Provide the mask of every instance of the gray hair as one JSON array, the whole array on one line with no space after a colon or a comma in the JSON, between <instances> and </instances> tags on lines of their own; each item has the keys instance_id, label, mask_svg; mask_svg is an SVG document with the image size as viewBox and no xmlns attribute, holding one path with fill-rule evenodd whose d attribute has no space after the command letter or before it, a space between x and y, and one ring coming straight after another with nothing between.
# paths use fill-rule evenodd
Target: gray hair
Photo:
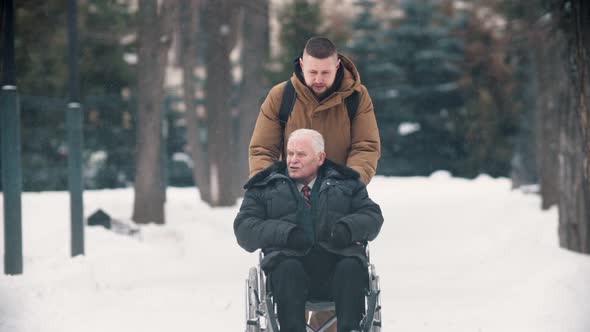
<instances>
[{"instance_id":1,"label":"gray hair","mask_svg":"<svg viewBox=\"0 0 590 332\"><path fill-rule=\"evenodd\" d=\"M311 139L311 143L313 150L317 153L324 152L325 145L323 137L319 132L315 130L302 128L303 129L298 129L292 132L289 136L288 140L301 138L305 137L309 137Z\"/></svg>"}]
</instances>

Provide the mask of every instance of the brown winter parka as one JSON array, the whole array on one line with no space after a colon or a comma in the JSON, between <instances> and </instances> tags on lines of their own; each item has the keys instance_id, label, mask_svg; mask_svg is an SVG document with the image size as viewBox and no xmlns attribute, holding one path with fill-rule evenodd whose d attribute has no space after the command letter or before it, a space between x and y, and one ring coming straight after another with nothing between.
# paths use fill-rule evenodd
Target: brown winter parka
<instances>
[{"instance_id":1,"label":"brown winter parka","mask_svg":"<svg viewBox=\"0 0 590 332\"><path fill-rule=\"evenodd\" d=\"M333 93L321 101L317 99L313 92L303 83L295 72L290 80L295 89L297 97L291 114L286 124L284 132L284 141L282 129L278 116L285 83L280 83L272 88L262 105L249 146L249 161L250 177L271 165L281 157L282 149L286 147L288 136L294 131L301 128L315 129L324 136L326 157L335 162L350 167L359 173L361 181L367 185L375 173L378 160L380 156L380 139L372 102L366 88L361 83L359 74L353 63L346 56L339 55L344 70L344 74L339 88ZM359 92L359 104L351 123L344 101L349 96L355 91Z\"/></svg>"}]
</instances>

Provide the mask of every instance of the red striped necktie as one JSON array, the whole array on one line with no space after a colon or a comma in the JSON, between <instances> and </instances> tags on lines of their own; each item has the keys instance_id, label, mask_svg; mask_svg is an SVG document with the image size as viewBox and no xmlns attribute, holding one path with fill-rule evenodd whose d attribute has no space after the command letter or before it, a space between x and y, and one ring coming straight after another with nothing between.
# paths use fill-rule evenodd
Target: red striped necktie
<instances>
[{"instance_id":1,"label":"red striped necktie","mask_svg":"<svg viewBox=\"0 0 590 332\"><path fill-rule=\"evenodd\" d=\"M309 186L306 185L302 187L301 192L303 193L303 197L306 204L309 209L311 206L311 190Z\"/></svg>"}]
</instances>

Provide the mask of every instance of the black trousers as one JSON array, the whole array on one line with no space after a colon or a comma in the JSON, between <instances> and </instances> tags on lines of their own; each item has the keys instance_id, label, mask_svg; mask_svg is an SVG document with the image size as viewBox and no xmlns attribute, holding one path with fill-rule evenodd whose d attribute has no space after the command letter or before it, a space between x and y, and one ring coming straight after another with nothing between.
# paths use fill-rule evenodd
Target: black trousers
<instances>
[{"instance_id":1,"label":"black trousers","mask_svg":"<svg viewBox=\"0 0 590 332\"><path fill-rule=\"evenodd\" d=\"M348 332L352 330L360 330L359 323L365 310L364 305L365 291L368 287L368 272L361 261L357 258L336 255L319 248L314 247L310 253L304 257L282 257L281 261L270 272L270 285L274 299L277 304L277 312L281 332L306 332L305 315L305 302L310 299L336 302L337 332Z\"/></svg>"}]
</instances>

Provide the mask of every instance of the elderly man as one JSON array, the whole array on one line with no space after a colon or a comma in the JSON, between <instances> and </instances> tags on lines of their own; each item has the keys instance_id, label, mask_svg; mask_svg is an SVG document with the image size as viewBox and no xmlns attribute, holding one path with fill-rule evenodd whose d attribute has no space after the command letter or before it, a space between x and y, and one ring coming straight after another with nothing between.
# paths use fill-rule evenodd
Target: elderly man
<instances>
[{"instance_id":1,"label":"elderly man","mask_svg":"<svg viewBox=\"0 0 590 332\"><path fill-rule=\"evenodd\" d=\"M282 332L305 332L305 302L309 299L331 300L335 302L338 332L358 331L364 310L364 291L368 286L367 260L364 247L367 242L375 239L381 227L383 219L379 206L369 198L365 186L359 179L359 174L350 168L333 163L325 158L323 138L319 132L308 129L300 129L293 132L288 139L286 161L277 162L252 177L245 186L247 190L239 212L234 222L234 229L239 245L250 252L261 248L265 255L261 265L270 280L270 286L277 304L278 318Z\"/></svg>"}]
</instances>

